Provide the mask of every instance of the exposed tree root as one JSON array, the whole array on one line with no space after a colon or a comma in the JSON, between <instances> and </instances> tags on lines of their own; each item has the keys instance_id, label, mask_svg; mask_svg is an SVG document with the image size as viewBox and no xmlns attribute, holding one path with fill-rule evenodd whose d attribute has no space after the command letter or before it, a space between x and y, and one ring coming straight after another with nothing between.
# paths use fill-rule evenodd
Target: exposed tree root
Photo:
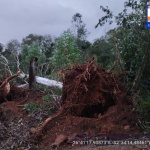
<instances>
[{"instance_id":1,"label":"exposed tree root","mask_svg":"<svg viewBox=\"0 0 150 150\"><path fill-rule=\"evenodd\" d=\"M60 135L58 135L55 141L51 146L52 148L56 148L60 146L60 145L68 140L68 137L62 134Z\"/></svg>"},{"instance_id":2,"label":"exposed tree root","mask_svg":"<svg viewBox=\"0 0 150 150\"><path fill-rule=\"evenodd\" d=\"M1 83L0 88L0 96L5 99L8 94L9 94L10 90L10 85L9 81L17 77L22 71L20 69L17 73L9 77L8 77Z\"/></svg>"},{"instance_id":3,"label":"exposed tree root","mask_svg":"<svg viewBox=\"0 0 150 150\"><path fill-rule=\"evenodd\" d=\"M37 138L41 136L43 131L49 123L53 120L57 118L58 118L61 114L62 116L63 110L61 107L59 111L57 112L59 113L54 114L53 116L49 117L43 122L42 121L41 125L36 128L31 128L30 131L31 132L33 137L37 137Z\"/></svg>"},{"instance_id":4,"label":"exposed tree root","mask_svg":"<svg viewBox=\"0 0 150 150\"><path fill-rule=\"evenodd\" d=\"M57 113L50 117L45 120L40 126L36 128L32 128L30 130L34 137L42 136L42 134L46 134L43 132L51 129L48 128L54 119L59 120L61 116L71 116L80 117L80 119L85 118L95 118L99 119L100 132L109 132L118 131L118 127L126 132L126 127L130 127L128 130L132 129L132 126L135 126L136 122L136 115L132 111L133 105L131 97L127 96L126 87L124 80L124 72L114 73L112 71L116 63L114 63L114 66L108 71L101 67L94 65L94 57L92 56L89 61L85 64L79 64L75 66L71 69L67 69L65 75L63 75L63 82L62 97L61 102L62 100L62 106ZM105 129L101 126L100 126L100 124L107 124L109 128ZM123 125L119 127L119 123L118 122Z\"/></svg>"}]
</instances>

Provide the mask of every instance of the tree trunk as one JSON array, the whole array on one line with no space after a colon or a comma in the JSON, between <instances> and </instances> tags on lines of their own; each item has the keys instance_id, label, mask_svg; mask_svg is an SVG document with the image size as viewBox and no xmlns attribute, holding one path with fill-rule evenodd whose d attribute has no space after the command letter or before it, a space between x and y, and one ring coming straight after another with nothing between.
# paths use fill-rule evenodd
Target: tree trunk
<instances>
[{"instance_id":1,"label":"tree trunk","mask_svg":"<svg viewBox=\"0 0 150 150\"><path fill-rule=\"evenodd\" d=\"M37 76L36 77L36 82L40 84L42 84L46 86L57 87L58 88L62 88L63 84L64 83L53 80L49 80L49 79ZM22 73L17 77L24 78L27 76L27 77L30 75L26 75ZM18 85L18 87L19 87L19 86ZM21 86L20 85L20 87L21 87Z\"/></svg>"}]
</instances>

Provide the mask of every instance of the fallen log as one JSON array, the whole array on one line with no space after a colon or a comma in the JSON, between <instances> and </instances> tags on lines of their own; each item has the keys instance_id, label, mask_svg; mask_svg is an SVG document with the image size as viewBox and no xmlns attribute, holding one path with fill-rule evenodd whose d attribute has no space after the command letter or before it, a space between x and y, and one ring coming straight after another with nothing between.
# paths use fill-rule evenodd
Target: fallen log
<instances>
[{"instance_id":1,"label":"fallen log","mask_svg":"<svg viewBox=\"0 0 150 150\"><path fill-rule=\"evenodd\" d=\"M37 76L36 77L36 82L40 84L53 87L62 88L63 84L64 83L60 82L53 80L49 80L49 79ZM28 75L22 73L17 77L22 78L23 78L27 77L28 79Z\"/></svg>"},{"instance_id":2,"label":"fallen log","mask_svg":"<svg viewBox=\"0 0 150 150\"><path fill-rule=\"evenodd\" d=\"M53 80L49 80L49 79L37 76L36 77L36 82L40 84L42 84L48 86L60 88L62 88L63 85L62 82L60 82ZM2 64L6 64L8 66L8 70L10 73L11 76L12 74L8 65L8 61L4 56L0 54L0 58L4 59L5 63ZM27 75L23 73L22 73L17 77L22 78L29 78L29 75ZM17 87L25 87L29 84L25 84L24 85L20 85Z\"/></svg>"}]
</instances>

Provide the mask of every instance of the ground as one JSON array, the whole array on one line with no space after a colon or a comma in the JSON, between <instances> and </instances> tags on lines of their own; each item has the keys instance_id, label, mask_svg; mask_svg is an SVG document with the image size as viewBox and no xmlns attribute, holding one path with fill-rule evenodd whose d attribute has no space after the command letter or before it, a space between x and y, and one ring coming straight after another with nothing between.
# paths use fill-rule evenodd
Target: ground
<instances>
[{"instance_id":1,"label":"ground","mask_svg":"<svg viewBox=\"0 0 150 150\"><path fill-rule=\"evenodd\" d=\"M0 104L0 134L1 143L0 148L1 150L14 149L37 149L44 150L52 149L51 147L52 143L54 143L56 138L61 134L65 135L65 136L69 137L69 142L61 145L58 149L62 150L71 149L87 150L86 149L96 150L109 149L107 150L116 149L121 150L131 149L135 150L140 149L148 149L149 145L146 144L142 145L135 144L133 145L103 145L92 145L88 143L87 145L82 143L77 143L77 141L81 142L82 141L88 141L91 139L98 141L98 140L113 141L123 140L124 141L129 139L134 141L137 139L136 135L138 134L138 140L150 141L150 138L142 133L136 129L129 130L133 133L131 137L127 136L125 133L121 123L120 124L120 129L116 130L116 128L112 125L109 122L105 124L104 129L100 129L101 124L98 117L93 118L81 117L70 115L63 115L58 119L52 121L48 128L46 132L39 141L34 138L32 138L32 134L29 132L32 127L36 127L50 115L46 114L47 110L43 111L38 110L34 112L28 112L25 108L25 104L28 104L32 102L36 102L40 106L44 101L43 97L47 94L39 91L28 91L30 90L19 89L19 94L14 97L16 99L11 99L11 101L4 102ZM105 130L109 130L112 131L112 134L105 134ZM126 126L126 133L128 133L128 126ZM113 107L110 108L112 112L113 111ZM109 116L109 113L105 117Z\"/></svg>"},{"instance_id":2,"label":"ground","mask_svg":"<svg viewBox=\"0 0 150 150\"><path fill-rule=\"evenodd\" d=\"M77 65L73 68L67 70L63 76L63 88L60 94L59 89L51 88L47 89L39 87L33 90L18 88L12 83L9 95L4 98L0 97L0 140L1 141L0 148L2 150L12 149L25 150L47 150L56 149L61 150L74 149L85 150L83 149L99 150L104 149L109 150L113 149L124 150L128 149L129 150L145 150L150 148L150 135L142 131L139 125L139 121L140 119L138 115L132 97L127 92L125 80L123 72L117 74L112 72L112 70L106 70L93 64L94 59L93 57L86 63L88 64ZM57 96L59 92L61 97Z\"/></svg>"}]
</instances>

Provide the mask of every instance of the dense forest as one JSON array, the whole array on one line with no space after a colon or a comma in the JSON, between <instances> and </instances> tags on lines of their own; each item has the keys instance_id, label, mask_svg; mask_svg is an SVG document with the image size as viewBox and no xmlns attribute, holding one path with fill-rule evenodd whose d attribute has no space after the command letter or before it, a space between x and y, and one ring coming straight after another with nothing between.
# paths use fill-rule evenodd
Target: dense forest
<instances>
[{"instance_id":1,"label":"dense forest","mask_svg":"<svg viewBox=\"0 0 150 150\"><path fill-rule=\"evenodd\" d=\"M109 24L116 23L116 28L112 29L106 33L106 35L101 37L97 39L92 43L86 39L89 33L86 28L86 24L82 21L82 14L78 13L74 14L71 21L72 25L71 29L67 29L58 37L54 38L51 34L43 35L37 35L32 33L23 38L21 42L15 39L13 39L6 44L0 43L0 80L3 81L6 74L9 76L16 73L20 69L26 74L28 74L29 66L30 59L34 56L38 57L36 73L38 76L51 79L62 82L63 81L60 77L58 73L61 70L65 70L66 68L70 68L77 64L83 64L87 62L92 55L95 59L94 62L97 66L101 66L107 70L111 69L114 65L113 71L118 72L124 71L125 76L125 82L127 86L127 91L128 95L132 97L136 106L136 111L140 118L140 127L145 133L150 131L150 69L150 30L146 28L146 5L148 0L129 0L124 3L124 9L116 16L114 16L112 11L107 7L100 6L100 11L102 11L106 14L96 22L95 28L99 28L105 24ZM29 111L37 108L37 105L33 104L23 106ZM25 79L16 78L13 83L20 84L25 84ZM50 98L51 94L47 94L44 99ZM45 87L39 86L39 89L45 91ZM56 90L57 94L60 92ZM49 92L47 88L47 93Z\"/></svg>"}]
</instances>

